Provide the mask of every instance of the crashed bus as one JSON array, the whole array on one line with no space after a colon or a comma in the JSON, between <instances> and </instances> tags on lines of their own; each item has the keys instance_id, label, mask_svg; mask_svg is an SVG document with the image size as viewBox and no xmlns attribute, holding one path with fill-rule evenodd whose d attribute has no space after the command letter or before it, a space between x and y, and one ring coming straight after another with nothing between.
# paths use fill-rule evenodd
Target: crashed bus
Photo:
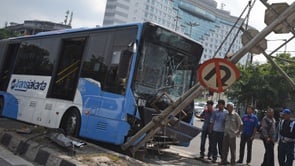
<instances>
[{"instance_id":1,"label":"crashed bus","mask_svg":"<svg viewBox=\"0 0 295 166\"><path fill-rule=\"evenodd\" d=\"M166 108L195 84L198 65L204 48L197 42L173 31L150 22L145 22L103 27L73 29L39 33L35 35L0 40L0 115L6 117L50 128L62 128L66 135L85 138L117 145L121 145L141 129ZM147 143L156 146L178 145L185 146L199 133L199 129L189 124L192 116L194 106L193 102L180 112L173 121L157 132Z\"/></svg>"}]
</instances>

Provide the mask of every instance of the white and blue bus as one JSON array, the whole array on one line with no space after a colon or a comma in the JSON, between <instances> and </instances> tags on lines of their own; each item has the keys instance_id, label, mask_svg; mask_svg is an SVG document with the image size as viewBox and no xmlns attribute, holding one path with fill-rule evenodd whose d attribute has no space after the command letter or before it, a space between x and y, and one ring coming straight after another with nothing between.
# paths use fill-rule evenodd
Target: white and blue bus
<instances>
[{"instance_id":1,"label":"white and blue bus","mask_svg":"<svg viewBox=\"0 0 295 166\"><path fill-rule=\"evenodd\" d=\"M164 93L175 99L188 90L195 83L197 69L203 48L200 44L186 37L153 23L147 22L96 28L64 30L60 31L45 32L30 36L26 36L0 40L0 115L14 119L50 128L62 128L66 134L114 144L121 145L150 121L153 114L165 108L171 102L164 99L155 102L156 98ZM193 105L184 110L187 112L183 122L190 122ZM160 135L166 132L159 132Z\"/></svg>"}]
</instances>

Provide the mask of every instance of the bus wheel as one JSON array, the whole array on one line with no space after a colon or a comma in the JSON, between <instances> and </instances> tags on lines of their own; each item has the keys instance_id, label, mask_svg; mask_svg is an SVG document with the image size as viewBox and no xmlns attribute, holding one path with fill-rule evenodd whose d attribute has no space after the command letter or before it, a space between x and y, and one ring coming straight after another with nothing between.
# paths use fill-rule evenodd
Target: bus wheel
<instances>
[{"instance_id":1,"label":"bus wheel","mask_svg":"<svg viewBox=\"0 0 295 166\"><path fill-rule=\"evenodd\" d=\"M67 111L63 118L62 117L61 127L64 131L66 135L70 136L77 137L79 132L81 121L80 115L77 109L71 108L71 109Z\"/></svg>"},{"instance_id":2,"label":"bus wheel","mask_svg":"<svg viewBox=\"0 0 295 166\"><path fill-rule=\"evenodd\" d=\"M4 106L4 99L1 95L0 98L0 115L1 117L3 112Z\"/></svg>"}]
</instances>

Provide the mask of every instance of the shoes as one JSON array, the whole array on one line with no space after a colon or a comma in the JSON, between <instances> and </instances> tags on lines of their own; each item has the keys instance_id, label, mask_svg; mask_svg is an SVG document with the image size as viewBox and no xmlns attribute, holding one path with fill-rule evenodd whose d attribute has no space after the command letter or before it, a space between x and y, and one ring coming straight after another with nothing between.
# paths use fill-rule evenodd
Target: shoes
<instances>
[{"instance_id":1,"label":"shoes","mask_svg":"<svg viewBox=\"0 0 295 166\"><path fill-rule=\"evenodd\" d=\"M218 159L213 158L212 163L216 163L216 160Z\"/></svg>"},{"instance_id":2,"label":"shoes","mask_svg":"<svg viewBox=\"0 0 295 166\"><path fill-rule=\"evenodd\" d=\"M247 164L249 166L250 164L248 161Z\"/></svg>"},{"instance_id":3,"label":"shoes","mask_svg":"<svg viewBox=\"0 0 295 166\"><path fill-rule=\"evenodd\" d=\"M243 163L241 162L243 161L239 160L235 163Z\"/></svg>"},{"instance_id":4,"label":"shoes","mask_svg":"<svg viewBox=\"0 0 295 166\"><path fill-rule=\"evenodd\" d=\"M224 162L219 162L218 165L228 165Z\"/></svg>"},{"instance_id":5,"label":"shoes","mask_svg":"<svg viewBox=\"0 0 295 166\"><path fill-rule=\"evenodd\" d=\"M227 161L225 162L219 162L218 165L226 165L231 164Z\"/></svg>"},{"instance_id":6,"label":"shoes","mask_svg":"<svg viewBox=\"0 0 295 166\"><path fill-rule=\"evenodd\" d=\"M235 166L236 164L236 162L234 162L229 164L232 166Z\"/></svg>"},{"instance_id":7,"label":"shoes","mask_svg":"<svg viewBox=\"0 0 295 166\"><path fill-rule=\"evenodd\" d=\"M204 156L199 156L201 157L195 157L196 160L204 160Z\"/></svg>"},{"instance_id":8,"label":"shoes","mask_svg":"<svg viewBox=\"0 0 295 166\"><path fill-rule=\"evenodd\" d=\"M208 160L212 160L212 159L209 155Z\"/></svg>"}]
</instances>

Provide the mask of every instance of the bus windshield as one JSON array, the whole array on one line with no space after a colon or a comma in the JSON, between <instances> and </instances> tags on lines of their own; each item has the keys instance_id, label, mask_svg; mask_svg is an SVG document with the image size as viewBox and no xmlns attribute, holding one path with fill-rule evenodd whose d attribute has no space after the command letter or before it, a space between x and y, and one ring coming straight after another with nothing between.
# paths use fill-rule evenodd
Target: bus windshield
<instances>
[{"instance_id":1,"label":"bus windshield","mask_svg":"<svg viewBox=\"0 0 295 166\"><path fill-rule=\"evenodd\" d=\"M191 81L191 76L192 72L190 68L185 68L189 65L187 56L183 55L183 54L170 49L166 47L159 46L153 43L146 42L144 43L140 62L139 73L136 77L135 92L145 94L150 94L152 95L158 93L159 91L163 91L167 92L174 97L178 97L189 88Z\"/></svg>"},{"instance_id":2,"label":"bus windshield","mask_svg":"<svg viewBox=\"0 0 295 166\"><path fill-rule=\"evenodd\" d=\"M199 51L193 52L198 49L196 47L192 42L185 38L168 31L168 30L156 28L151 28L145 31L147 35L142 37L144 38L139 53L138 65L135 77L135 86L134 86L136 94L152 95L153 96L161 92L165 92L174 99L176 99L182 95L186 91L190 88L196 76L195 71L201 54L197 55Z\"/></svg>"}]
</instances>

